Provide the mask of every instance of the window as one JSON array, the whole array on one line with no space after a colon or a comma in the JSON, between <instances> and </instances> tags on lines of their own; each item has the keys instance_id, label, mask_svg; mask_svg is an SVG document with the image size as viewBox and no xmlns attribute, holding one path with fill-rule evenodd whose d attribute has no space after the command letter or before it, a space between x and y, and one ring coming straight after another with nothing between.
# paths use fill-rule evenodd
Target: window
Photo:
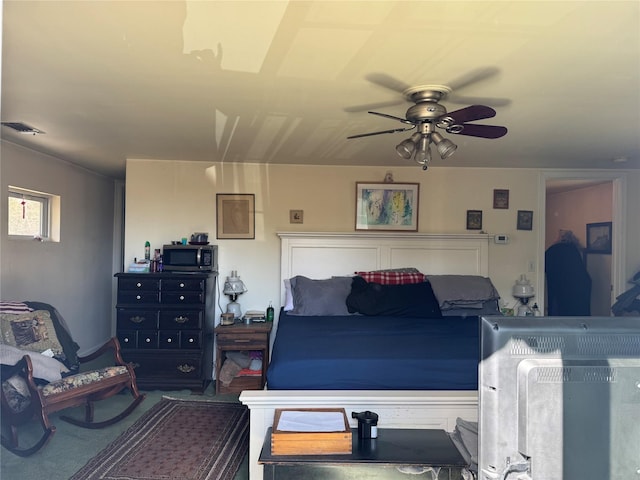
<instances>
[{"instance_id":1,"label":"window","mask_svg":"<svg viewBox=\"0 0 640 480\"><path fill-rule=\"evenodd\" d=\"M51 235L51 227L52 209L54 201L58 197L48 194L24 189L17 187L9 186L8 201L8 233L10 236L34 238L46 239L50 239Z\"/></svg>"}]
</instances>

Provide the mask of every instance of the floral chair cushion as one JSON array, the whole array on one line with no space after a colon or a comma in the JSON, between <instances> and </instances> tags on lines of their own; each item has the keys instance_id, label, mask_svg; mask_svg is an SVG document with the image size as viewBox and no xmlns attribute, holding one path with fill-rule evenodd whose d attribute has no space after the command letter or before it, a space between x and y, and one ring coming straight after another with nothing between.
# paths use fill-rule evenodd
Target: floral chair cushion
<instances>
[{"instance_id":1,"label":"floral chair cushion","mask_svg":"<svg viewBox=\"0 0 640 480\"><path fill-rule=\"evenodd\" d=\"M75 374L47 384L39 388L44 397L71 390L86 385L101 381L103 379L120 375L127 374L127 368L124 366L112 366L96 370ZM30 393L25 379L19 375L15 375L2 383L2 388L11 409L15 412L20 412L26 409L29 405L31 401Z\"/></svg>"}]
</instances>

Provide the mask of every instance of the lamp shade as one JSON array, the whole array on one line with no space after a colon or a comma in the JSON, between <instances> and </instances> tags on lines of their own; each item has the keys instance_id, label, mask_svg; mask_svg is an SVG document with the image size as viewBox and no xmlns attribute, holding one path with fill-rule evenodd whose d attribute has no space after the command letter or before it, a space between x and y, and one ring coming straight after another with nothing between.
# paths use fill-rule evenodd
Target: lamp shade
<instances>
[{"instance_id":1,"label":"lamp shade","mask_svg":"<svg viewBox=\"0 0 640 480\"><path fill-rule=\"evenodd\" d=\"M237 274L237 271L232 271L231 276L228 276L224 284L223 293L226 295L238 295L244 293L248 291L246 287L243 282Z\"/></svg>"},{"instance_id":2,"label":"lamp shade","mask_svg":"<svg viewBox=\"0 0 640 480\"><path fill-rule=\"evenodd\" d=\"M512 289L512 295L516 298L530 298L534 296L534 291L533 287L530 282L525 275L521 275L520 279L515 282Z\"/></svg>"}]
</instances>

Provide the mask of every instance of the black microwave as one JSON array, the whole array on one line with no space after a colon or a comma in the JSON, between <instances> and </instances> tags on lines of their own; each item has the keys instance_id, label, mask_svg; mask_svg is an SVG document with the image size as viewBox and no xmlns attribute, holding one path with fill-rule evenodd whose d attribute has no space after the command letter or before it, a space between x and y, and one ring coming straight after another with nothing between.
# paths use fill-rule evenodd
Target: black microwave
<instances>
[{"instance_id":1,"label":"black microwave","mask_svg":"<svg viewBox=\"0 0 640 480\"><path fill-rule=\"evenodd\" d=\"M218 254L217 245L188 245L179 244L175 245L163 245L163 271L176 272L204 272L217 271L218 267Z\"/></svg>"}]
</instances>

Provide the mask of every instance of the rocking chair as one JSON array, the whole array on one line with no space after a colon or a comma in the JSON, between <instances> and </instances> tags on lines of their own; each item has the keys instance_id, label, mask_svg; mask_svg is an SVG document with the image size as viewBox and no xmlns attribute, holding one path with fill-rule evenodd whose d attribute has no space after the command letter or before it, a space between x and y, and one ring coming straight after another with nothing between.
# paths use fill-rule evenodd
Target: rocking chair
<instances>
[{"instance_id":1,"label":"rocking chair","mask_svg":"<svg viewBox=\"0 0 640 480\"><path fill-rule=\"evenodd\" d=\"M8 370L3 371L3 387L1 391L1 408L3 424L10 428L10 438L2 436L0 444L15 454L24 457L31 455L45 446L57 430L49 418L49 414L70 407L85 405L84 420L61 416L62 419L75 425L91 429L102 428L113 424L128 416L146 397L138 391L133 367L122 360L118 338L112 338L93 354L83 357L78 357L80 364L94 360L111 350L114 355L115 366L79 373L39 386L34 379L32 360L28 354L24 355L20 361ZM94 402L113 396L126 388L130 390L133 400L121 413L107 420L94 422ZM20 448L18 440L18 426L32 420L35 415L43 427L43 435L32 447ZM8 394L5 379L15 378L27 387L22 389L29 392L26 401L18 401Z\"/></svg>"}]
</instances>

